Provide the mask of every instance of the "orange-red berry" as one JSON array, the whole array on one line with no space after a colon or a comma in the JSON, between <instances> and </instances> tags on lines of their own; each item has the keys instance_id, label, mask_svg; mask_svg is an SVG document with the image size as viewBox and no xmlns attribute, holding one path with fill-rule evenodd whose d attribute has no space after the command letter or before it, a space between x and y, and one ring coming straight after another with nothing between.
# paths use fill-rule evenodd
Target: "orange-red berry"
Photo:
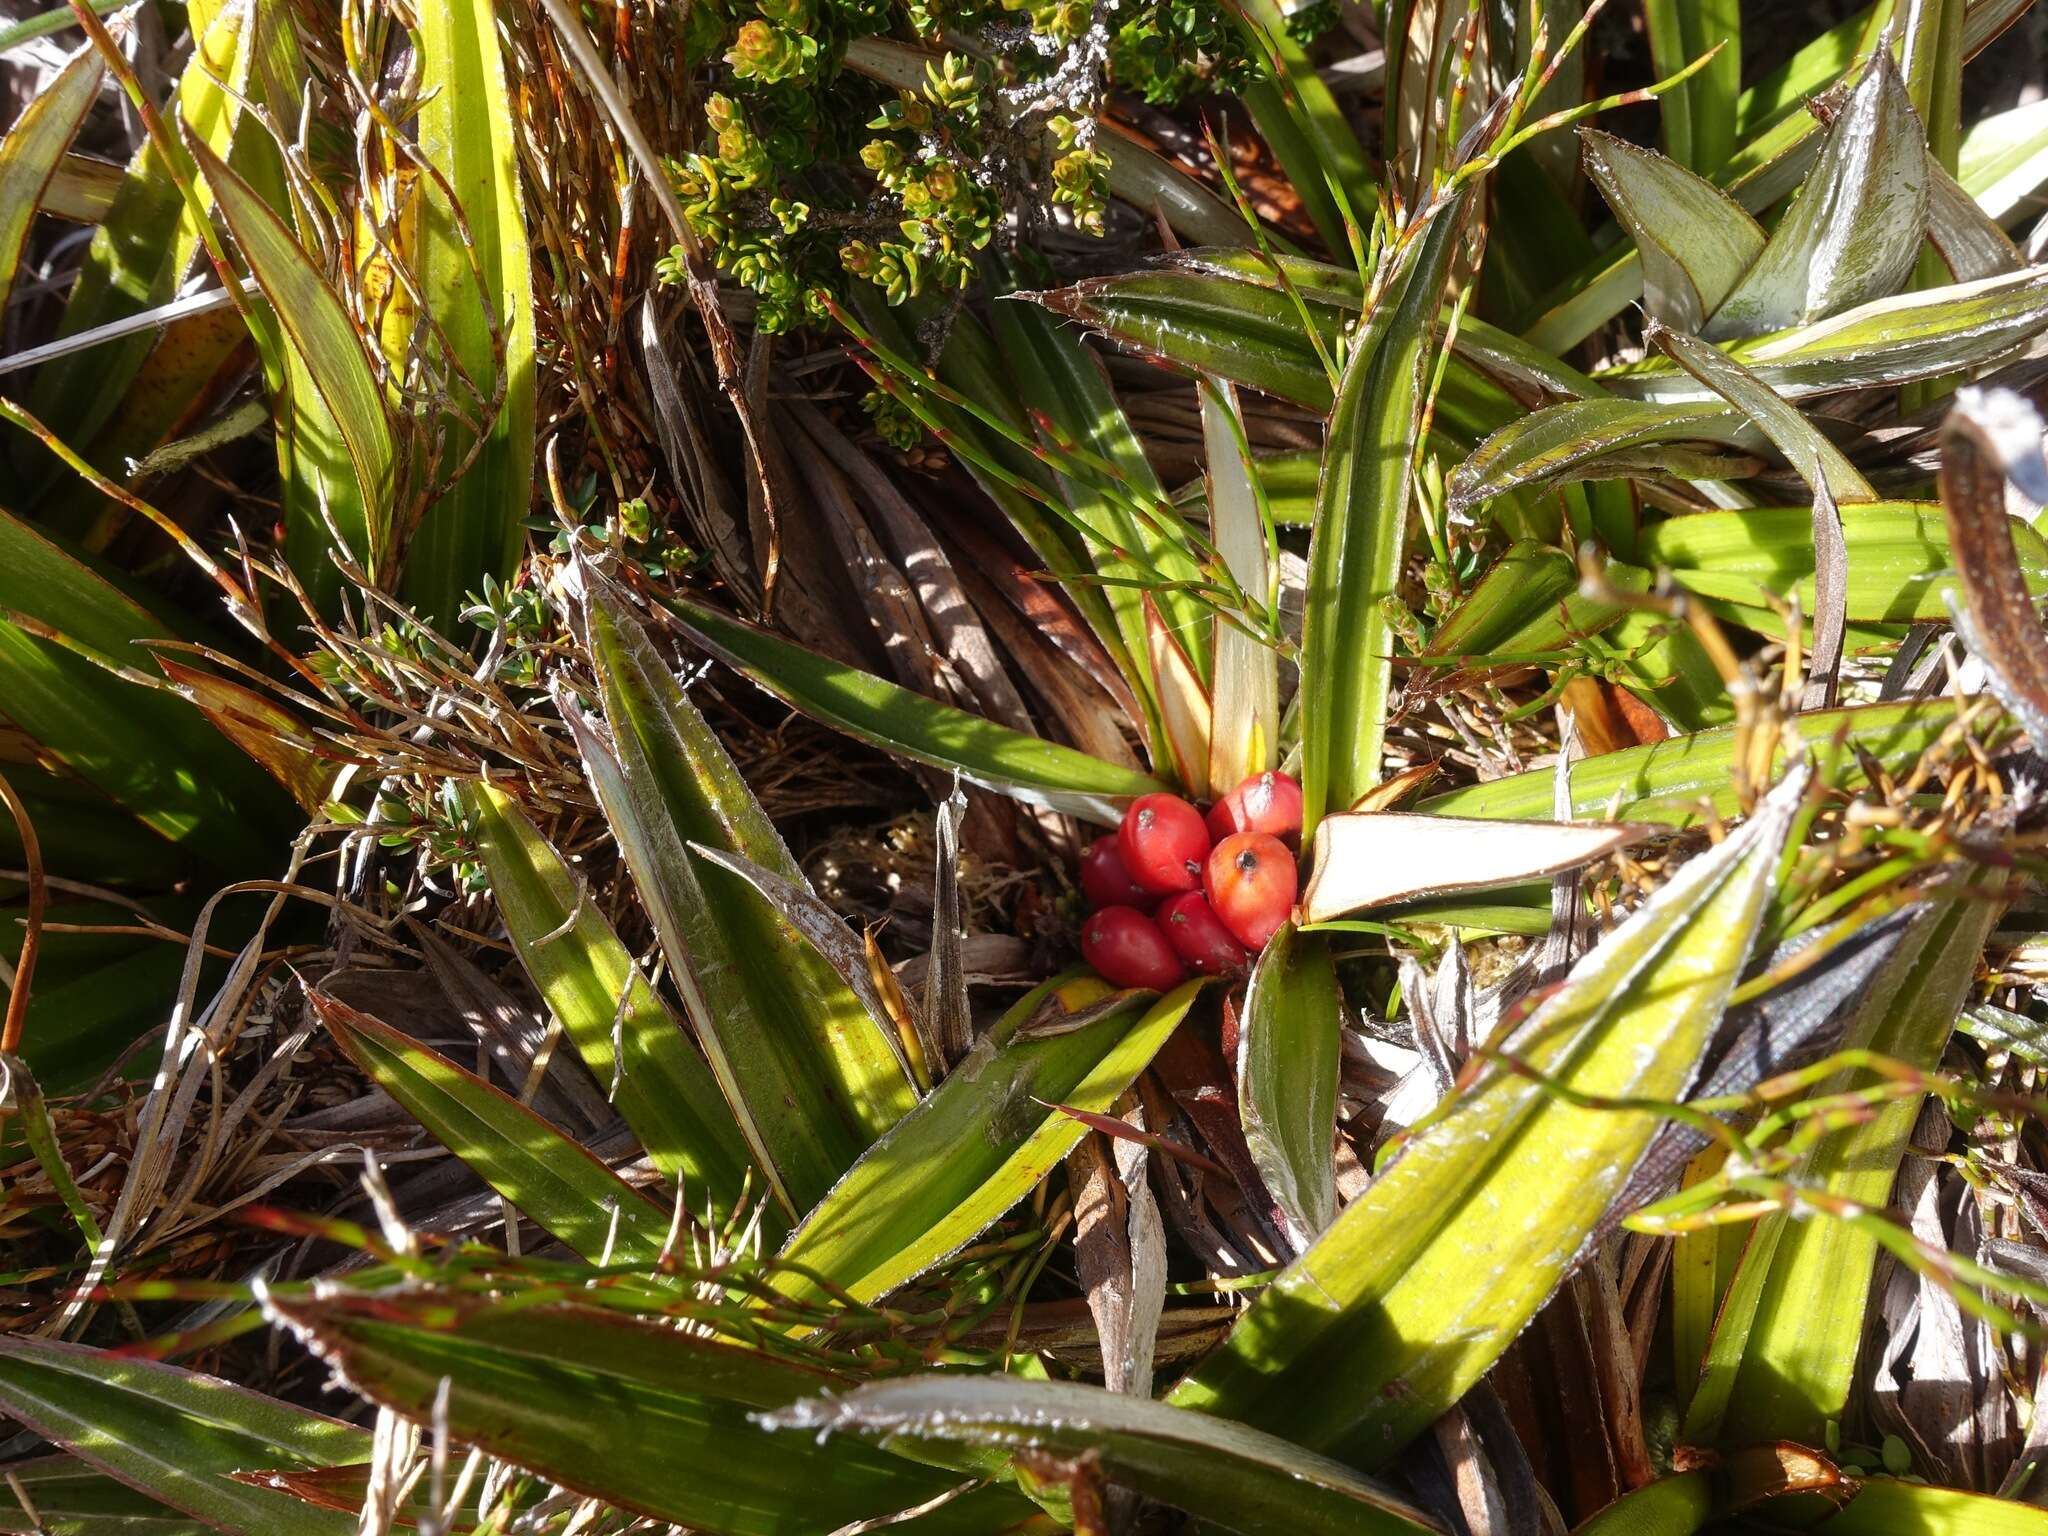
<instances>
[{"instance_id":1,"label":"orange-red berry","mask_svg":"<svg viewBox=\"0 0 2048 1536\"><path fill-rule=\"evenodd\" d=\"M1118 832L1119 847L1126 870L1139 885L1158 896L1201 888L1203 862L1210 849L1210 838L1201 814L1182 797L1162 792L1138 797L1128 809Z\"/></svg>"},{"instance_id":2,"label":"orange-red berry","mask_svg":"<svg viewBox=\"0 0 2048 1536\"><path fill-rule=\"evenodd\" d=\"M1157 897L1134 880L1124 862L1116 834L1104 834L1093 841L1080 860L1080 885L1090 910L1120 905L1144 908L1151 906Z\"/></svg>"},{"instance_id":3,"label":"orange-red berry","mask_svg":"<svg viewBox=\"0 0 2048 1536\"><path fill-rule=\"evenodd\" d=\"M1222 840L1211 853L1205 871L1205 890L1210 903L1224 926L1247 948L1257 951L1288 919L1296 898L1298 878L1294 855L1276 837L1262 833L1239 833Z\"/></svg>"},{"instance_id":4,"label":"orange-red berry","mask_svg":"<svg viewBox=\"0 0 2048 1536\"><path fill-rule=\"evenodd\" d=\"M1264 833L1296 844L1304 821L1301 785L1290 775L1275 770L1249 776L1222 798L1209 811L1206 822L1210 835L1217 841L1238 833Z\"/></svg>"},{"instance_id":5,"label":"orange-red berry","mask_svg":"<svg viewBox=\"0 0 2048 1536\"><path fill-rule=\"evenodd\" d=\"M1088 916L1082 927L1081 946L1084 959L1102 978L1117 987L1168 990L1186 977L1184 967L1158 926L1142 912L1129 906L1110 906Z\"/></svg>"},{"instance_id":6,"label":"orange-red berry","mask_svg":"<svg viewBox=\"0 0 2048 1536\"><path fill-rule=\"evenodd\" d=\"M1248 950L1231 934L1202 892L1192 890L1166 900L1153 917L1180 959L1191 969L1200 974L1212 976L1234 974L1248 968L1252 958Z\"/></svg>"}]
</instances>

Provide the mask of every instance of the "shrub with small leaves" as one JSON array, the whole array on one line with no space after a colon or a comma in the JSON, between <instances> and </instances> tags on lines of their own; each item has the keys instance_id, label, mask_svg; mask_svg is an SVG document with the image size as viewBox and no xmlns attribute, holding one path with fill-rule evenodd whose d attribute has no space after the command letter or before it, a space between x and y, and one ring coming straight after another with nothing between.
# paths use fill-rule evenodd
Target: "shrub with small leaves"
<instances>
[{"instance_id":1,"label":"shrub with small leaves","mask_svg":"<svg viewBox=\"0 0 2048 1536\"><path fill-rule=\"evenodd\" d=\"M705 7L694 13L718 87L705 99L703 147L670 162L670 175L688 221L727 278L757 295L756 325L771 334L825 320L828 298L845 294L849 280L874 284L890 304L963 289L1007 222L1021 228L1057 208L1077 230L1100 236L1108 203L1109 156L1094 141L1095 114L1112 86L1160 103L1175 103L1192 91L1243 84L1265 68L1224 0L1157 0L1105 10L1084 0L909 0L908 26L925 43L946 42L914 89L890 89L846 67L849 43L894 32L907 14L869 0L752 0L722 17ZM1290 18L1290 31L1309 36L1335 18L1325 0ZM672 281L683 274L674 252L661 270Z\"/></svg>"}]
</instances>

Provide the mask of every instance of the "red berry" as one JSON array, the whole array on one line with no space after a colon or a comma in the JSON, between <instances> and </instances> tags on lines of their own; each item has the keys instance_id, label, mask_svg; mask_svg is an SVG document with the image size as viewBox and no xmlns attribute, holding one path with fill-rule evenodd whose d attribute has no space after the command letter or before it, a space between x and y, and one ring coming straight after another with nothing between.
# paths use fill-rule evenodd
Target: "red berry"
<instances>
[{"instance_id":1,"label":"red berry","mask_svg":"<svg viewBox=\"0 0 2048 1536\"><path fill-rule=\"evenodd\" d=\"M1284 772L1270 771L1247 777L1212 807L1206 821L1212 838L1218 841L1238 833L1260 833L1296 842L1303 822L1302 790L1297 780Z\"/></svg>"},{"instance_id":2,"label":"red berry","mask_svg":"<svg viewBox=\"0 0 2048 1536\"><path fill-rule=\"evenodd\" d=\"M1252 950L1259 950L1288 919L1297 895L1297 871L1294 856L1275 836L1259 833L1240 833L1222 840L1211 853L1206 867L1205 888L1209 901L1222 923L1238 940Z\"/></svg>"},{"instance_id":3,"label":"red berry","mask_svg":"<svg viewBox=\"0 0 2048 1536\"><path fill-rule=\"evenodd\" d=\"M1153 917L1180 959L1199 975L1226 975L1247 969L1252 957L1224 925L1203 893L1194 890L1168 899Z\"/></svg>"},{"instance_id":4,"label":"red berry","mask_svg":"<svg viewBox=\"0 0 2048 1536\"><path fill-rule=\"evenodd\" d=\"M1202 869L1211 841L1200 813L1184 799L1168 793L1154 793L1137 798L1128 809L1118 833L1123 864L1139 885L1158 896L1198 889L1202 882Z\"/></svg>"},{"instance_id":5,"label":"red berry","mask_svg":"<svg viewBox=\"0 0 2048 1536\"><path fill-rule=\"evenodd\" d=\"M1089 916L1083 926L1081 944L1084 960L1105 980L1115 986L1167 990L1183 980L1186 972L1163 933L1143 912L1128 906L1109 906Z\"/></svg>"},{"instance_id":6,"label":"red berry","mask_svg":"<svg viewBox=\"0 0 2048 1536\"><path fill-rule=\"evenodd\" d=\"M1080 863L1080 884L1090 910L1119 905L1148 909L1157 898L1133 879L1123 860L1116 834L1104 834L1094 840L1082 856Z\"/></svg>"}]
</instances>

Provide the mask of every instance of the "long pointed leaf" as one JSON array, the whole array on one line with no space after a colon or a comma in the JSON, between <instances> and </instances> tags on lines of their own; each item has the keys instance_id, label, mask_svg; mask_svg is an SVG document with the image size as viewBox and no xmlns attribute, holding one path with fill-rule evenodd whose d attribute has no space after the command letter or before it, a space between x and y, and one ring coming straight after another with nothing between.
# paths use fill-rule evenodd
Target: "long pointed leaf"
<instances>
[{"instance_id":1,"label":"long pointed leaf","mask_svg":"<svg viewBox=\"0 0 2048 1536\"><path fill-rule=\"evenodd\" d=\"M521 553L534 459L534 325L528 244L518 176L516 128L499 47L495 8L486 0L449 0L420 8L420 149L454 192L455 208L430 177L420 177L419 253L415 265L428 312L437 321L462 369L495 410L478 454L458 482L427 510L406 552L402 593L444 630L455 621L466 594L480 591L483 576L510 577ZM467 428L451 422L440 470L445 474L461 463L474 438Z\"/></svg>"},{"instance_id":2,"label":"long pointed leaf","mask_svg":"<svg viewBox=\"0 0 2048 1536\"><path fill-rule=\"evenodd\" d=\"M886 1444L926 1442L969 1450L1030 1451L1060 1457L1097 1459L1106 1479L1199 1515L1202 1521L1253 1536L1280 1529L1320 1536L1441 1531L1435 1518L1344 1466L1259 1431L1094 1386L994 1376L928 1375L864 1386L844 1395L811 1399L765 1417L768 1427L825 1437L850 1436Z\"/></svg>"},{"instance_id":3,"label":"long pointed leaf","mask_svg":"<svg viewBox=\"0 0 2048 1536\"><path fill-rule=\"evenodd\" d=\"M1130 799L1166 788L1159 780L1058 744L1030 737L988 719L944 705L881 678L824 657L680 596L669 605L697 641L721 660L797 710L879 748L962 775L975 784L1092 821L1114 826Z\"/></svg>"},{"instance_id":4,"label":"long pointed leaf","mask_svg":"<svg viewBox=\"0 0 2048 1536\"><path fill-rule=\"evenodd\" d=\"M1026 1197L1086 1133L1085 1124L1051 1106L1106 1113L1146 1066L1192 1005L1203 983L1191 981L1158 1001L1133 1023L1124 1018L1143 994L1112 994L1104 983L1088 978L1050 983L1029 994L984 1035L938 1087L851 1169L793 1234L781 1255L864 1300L876 1298L946 1257ZM794 1295L813 1292L813 1281L791 1270L777 1282ZM1064 1028L1070 1016L1098 1014L1077 1028Z\"/></svg>"},{"instance_id":5,"label":"long pointed leaf","mask_svg":"<svg viewBox=\"0 0 2048 1536\"><path fill-rule=\"evenodd\" d=\"M104 66L96 50L89 46L73 56L18 117L0 141L0 303L4 303L11 291L21 251L50 181L98 95Z\"/></svg>"},{"instance_id":6,"label":"long pointed leaf","mask_svg":"<svg viewBox=\"0 0 2048 1536\"><path fill-rule=\"evenodd\" d=\"M302 466L325 497L329 517L356 563L374 576L380 573L390 551L396 453L383 394L350 314L285 224L250 184L196 137L188 135L189 146L276 320L275 344L283 350L272 364L281 371L288 358L318 396L319 413L309 414L313 401L290 399L293 451L313 458ZM316 524L318 549L293 549L294 564L313 591L326 590L335 578L325 555L329 534ZM327 424L332 423L333 445L324 442Z\"/></svg>"},{"instance_id":7,"label":"long pointed leaf","mask_svg":"<svg viewBox=\"0 0 2048 1536\"><path fill-rule=\"evenodd\" d=\"M653 1263L662 1253L672 1218L603 1165L579 1143L500 1090L381 1021L316 992L310 997L317 1015L354 1062L492 1188L570 1249L593 1261L608 1253L620 1262Z\"/></svg>"},{"instance_id":8,"label":"long pointed leaf","mask_svg":"<svg viewBox=\"0 0 2048 1536\"><path fill-rule=\"evenodd\" d=\"M734 764L619 596L593 574L586 608L588 636L612 739L607 745L573 708L569 711L594 787L652 918L710 1064L756 1153L800 1216L871 1143L910 1110L915 1094L892 1043L843 981L748 882L690 853L692 842L736 853L806 889L808 883Z\"/></svg>"},{"instance_id":9,"label":"long pointed leaf","mask_svg":"<svg viewBox=\"0 0 2048 1536\"><path fill-rule=\"evenodd\" d=\"M253 1393L220 1380L159 1363L113 1355L75 1345L10 1336L0 1339L0 1409L129 1486L220 1530L254 1536L349 1536L356 1528L355 1516L314 1508L281 1494L235 1482L235 1471L283 1467L315 1468L368 1459L372 1437L361 1429Z\"/></svg>"},{"instance_id":10,"label":"long pointed leaf","mask_svg":"<svg viewBox=\"0 0 2048 1536\"><path fill-rule=\"evenodd\" d=\"M271 1301L269 1311L366 1396L424 1423L431 1418L444 1381L449 1435L590 1496L713 1536L808 1536L919 1506L958 1484L961 1478L847 1441L828 1443L770 1435L753 1417L844 1382L841 1377L659 1324L574 1305L510 1307L429 1294ZM956 1500L902 1529L913 1536L987 1536L1030 1514L1025 1500L992 1490Z\"/></svg>"},{"instance_id":11,"label":"long pointed leaf","mask_svg":"<svg viewBox=\"0 0 2048 1536\"><path fill-rule=\"evenodd\" d=\"M1819 158L1794 204L1749 272L1710 317L1705 334L1710 341L1745 336L1819 319L1896 291L1912 269L1926 222L1928 179L1926 137L1891 52L1880 49L1830 128Z\"/></svg>"},{"instance_id":12,"label":"long pointed leaf","mask_svg":"<svg viewBox=\"0 0 2048 1536\"><path fill-rule=\"evenodd\" d=\"M1334 1162L1338 1079L1341 1051L1342 1002L1327 937L1302 933L1290 924L1276 933L1257 959L1246 1000L1236 1064L1240 1117L1253 1163L1278 1206L1298 1249L1306 1249L1329 1225L1337 1213Z\"/></svg>"},{"instance_id":13,"label":"long pointed leaf","mask_svg":"<svg viewBox=\"0 0 2048 1536\"><path fill-rule=\"evenodd\" d=\"M1461 205L1443 209L1417 239L1406 266L1368 320L1345 369L1328 426L1304 603L1300 717L1305 838L1326 811L1346 809L1378 782L1392 678L1393 631L1384 610L1400 579L1411 490L1410 450L1450 258L1461 232Z\"/></svg>"},{"instance_id":14,"label":"long pointed leaf","mask_svg":"<svg viewBox=\"0 0 2048 1536\"><path fill-rule=\"evenodd\" d=\"M1796 1439L1820 1444L1827 1423L1843 1414L1867 1321L1865 1312L1880 1245L1869 1232L1823 1215L1798 1219L1773 1215L1755 1228L1723 1306L1686 1422L1687 1438L1708 1442L1729 1436ZM1985 940L2001 909L1996 902L1965 893L1903 944L1844 1041L1928 1070L1936 1065L1970 991ZM1918 1096L1881 1105L1868 1119L1825 1138L1791 1177L1795 1184L1817 1187L1869 1209L1883 1208L1919 1112ZM1846 1090L1855 1076L1845 1071L1815 1090L1818 1095Z\"/></svg>"}]
</instances>

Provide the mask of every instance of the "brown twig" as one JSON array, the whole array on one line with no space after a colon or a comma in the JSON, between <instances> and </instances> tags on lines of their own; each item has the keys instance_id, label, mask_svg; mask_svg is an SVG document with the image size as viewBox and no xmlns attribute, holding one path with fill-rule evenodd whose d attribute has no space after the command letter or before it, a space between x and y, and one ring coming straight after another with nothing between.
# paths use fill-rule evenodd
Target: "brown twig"
<instances>
[{"instance_id":1,"label":"brown twig","mask_svg":"<svg viewBox=\"0 0 2048 1536\"><path fill-rule=\"evenodd\" d=\"M4 774L0 774L0 797L12 815L21 840L28 879L28 915L0 1037L0 1053L11 1055L19 1051L30 996L32 980L42 935L47 898L47 886L39 842L26 807Z\"/></svg>"}]
</instances>

